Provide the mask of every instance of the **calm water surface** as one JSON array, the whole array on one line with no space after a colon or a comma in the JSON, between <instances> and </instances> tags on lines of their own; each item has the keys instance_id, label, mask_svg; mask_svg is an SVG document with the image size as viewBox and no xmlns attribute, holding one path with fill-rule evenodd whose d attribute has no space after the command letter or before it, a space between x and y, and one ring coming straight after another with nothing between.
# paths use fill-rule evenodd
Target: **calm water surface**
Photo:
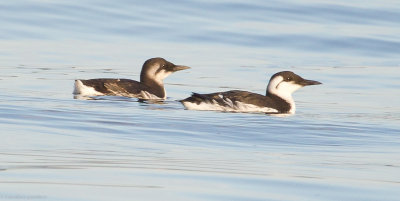
<instances>
[{"instance_id":1,"label":"calm water surface","mask_svg":"<svg viewBox=\"0 0 400 201\"><path fill-rule=\"evenodd\" d=\"M400 4L396 1L266 1L176 1L162 2L156 1L136 2L120 0L114 1L74 1L16 0L0 2L0 200L245 200L291 200L295 201L326 200L399 200L400 176L400 56ZM282 70L291 70L306 78L320 81L324 84L304 88L293 94L297 104L297 115L284 117L250 114L184 110L177 100L187 97L192 92L211 92L234 89L264 93L270 75ZM140 68L145 59L161 56L175 63L191 66L190 70L179 72L166 78L167 101L160 104L147 103L124 97L98 97L92 100L73 99L73 79L102 77L139 79Z\"/></svg>"}]
</instances>

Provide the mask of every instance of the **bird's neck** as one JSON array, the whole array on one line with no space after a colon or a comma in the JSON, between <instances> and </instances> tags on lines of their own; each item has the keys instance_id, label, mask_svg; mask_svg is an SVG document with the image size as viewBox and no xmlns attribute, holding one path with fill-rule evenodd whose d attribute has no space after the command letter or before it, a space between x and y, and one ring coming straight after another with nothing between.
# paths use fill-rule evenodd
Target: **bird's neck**
<instances>
[{"instance_id":1,"label":"bird's neck","mask_svg":"<svg viewBox=\"0 0 400 201\"><path fill-rule=\"evenodd\" d=\"M146 87L145 91L146 89L149 93L153 94L162 99L164 99L166 98L166 94L163 82L158 82L153 79L151 79L147 77L141 76L140 82L146 86Z\"/></svg>"},{"instance_id":2,"label":"bird's neck","mask_svg":"<svg viewBox=\"0 0 400 201\"><path fill-rule=\"evenodd\" d=\"M291 94L275 94L277 93L269 92L267 89L266 96L267 96L274 100L274 101L276 104L280 109L282 111L286 113L293 114L295 113L296 107L294 100Z\"/></svg>"}]
</instances>

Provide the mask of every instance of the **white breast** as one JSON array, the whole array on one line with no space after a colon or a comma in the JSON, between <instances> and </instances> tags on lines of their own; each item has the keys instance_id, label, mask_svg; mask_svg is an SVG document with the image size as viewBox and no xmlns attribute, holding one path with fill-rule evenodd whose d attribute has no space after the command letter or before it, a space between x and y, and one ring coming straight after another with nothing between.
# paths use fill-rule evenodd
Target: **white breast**
<instances>
[{"instance_id":1,"label":"white breast","mask_svg":"<svg viewBox=\"0 0 400 201\"><path fill-rule=\"evenodd\" d=\"M141 99L156 100L164 100L167 98L165 97L159 97L146 91L141 91L140 96ZM164 94L166 94L165 92Z\"/></svg>"}]
</instances>

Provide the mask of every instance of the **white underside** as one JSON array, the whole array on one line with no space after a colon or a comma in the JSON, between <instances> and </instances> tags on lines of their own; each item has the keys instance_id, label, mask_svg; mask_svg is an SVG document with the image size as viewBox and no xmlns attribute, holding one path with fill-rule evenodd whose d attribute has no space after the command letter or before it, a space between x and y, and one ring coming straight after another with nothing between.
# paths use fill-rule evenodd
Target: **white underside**
<instances>
[{"instance_id":1,"label":"white underside","mask_svg":"<svg viewBox=\"0 0 400 201\"><path fill-rule=\"evenodd\" d=\"M75 80L74 89L73 94L78 95L78 94L84 96L99 96L104 95L103 93L96 91L93 87L89 87L85 85L79 80Z\"/></svg>"},{"instance_id":2,"label":"white underside","mask_svg":"<svg viewBox=\"0 0 400 201\"><path fill-rule=\"evenodd\" d=\"M236 101L235 103L230 102L231 104L226 105L228 106L222 106L220 105L215 101L211 102L203 102L199 104L194 103L190 102L182 102L186 109L193 110L206 110L217 111L238 112L257 112L270 113L274 113L279 112L275 109L266 107L259 107L255 105L251 104L248 104Z\"/></svg>"}]
</instances>

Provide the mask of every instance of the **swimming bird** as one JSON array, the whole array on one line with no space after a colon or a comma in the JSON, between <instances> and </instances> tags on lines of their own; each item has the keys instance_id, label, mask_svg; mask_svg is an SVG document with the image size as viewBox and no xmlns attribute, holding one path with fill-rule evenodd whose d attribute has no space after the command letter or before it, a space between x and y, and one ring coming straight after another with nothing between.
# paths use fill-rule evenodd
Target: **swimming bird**
<instances>
[{"instance_id":1,"label":"swimming bird","mask_svg":"<svg viewBox=\"0 0 400 201\"><path fill-rule=\"evenodd\" d=\"M106 78L82 80L75 80L75 84L73 94L84 96L120 96L133 97L145 100L162 100L166 99L166 92L164 86L163 80L171 74L177 71L188 69L191 67L180 65L176 65L162 58L157 57L157 58L148 59L143 65L140 76L140 82L128 79L110 79Z\"/></svg>"},{"instance_id":2,"label":"swimming bird","mask_svg":"<svg viewBox=\"0 0 400 201\"><path fill-rule=\"evenodd\" d=\"M266 96L246 91L236 90L206 94L193 93L190 97L180 101L186 109L193 110L214 110L219 111L242 112L262 112L272 114L295 114L296 108L292 93L305 86L323 84L317 81L309 80L305 79L290 71L283 71L275 74L271 77L266 90Z\"/></svg>"}]
</instances>

